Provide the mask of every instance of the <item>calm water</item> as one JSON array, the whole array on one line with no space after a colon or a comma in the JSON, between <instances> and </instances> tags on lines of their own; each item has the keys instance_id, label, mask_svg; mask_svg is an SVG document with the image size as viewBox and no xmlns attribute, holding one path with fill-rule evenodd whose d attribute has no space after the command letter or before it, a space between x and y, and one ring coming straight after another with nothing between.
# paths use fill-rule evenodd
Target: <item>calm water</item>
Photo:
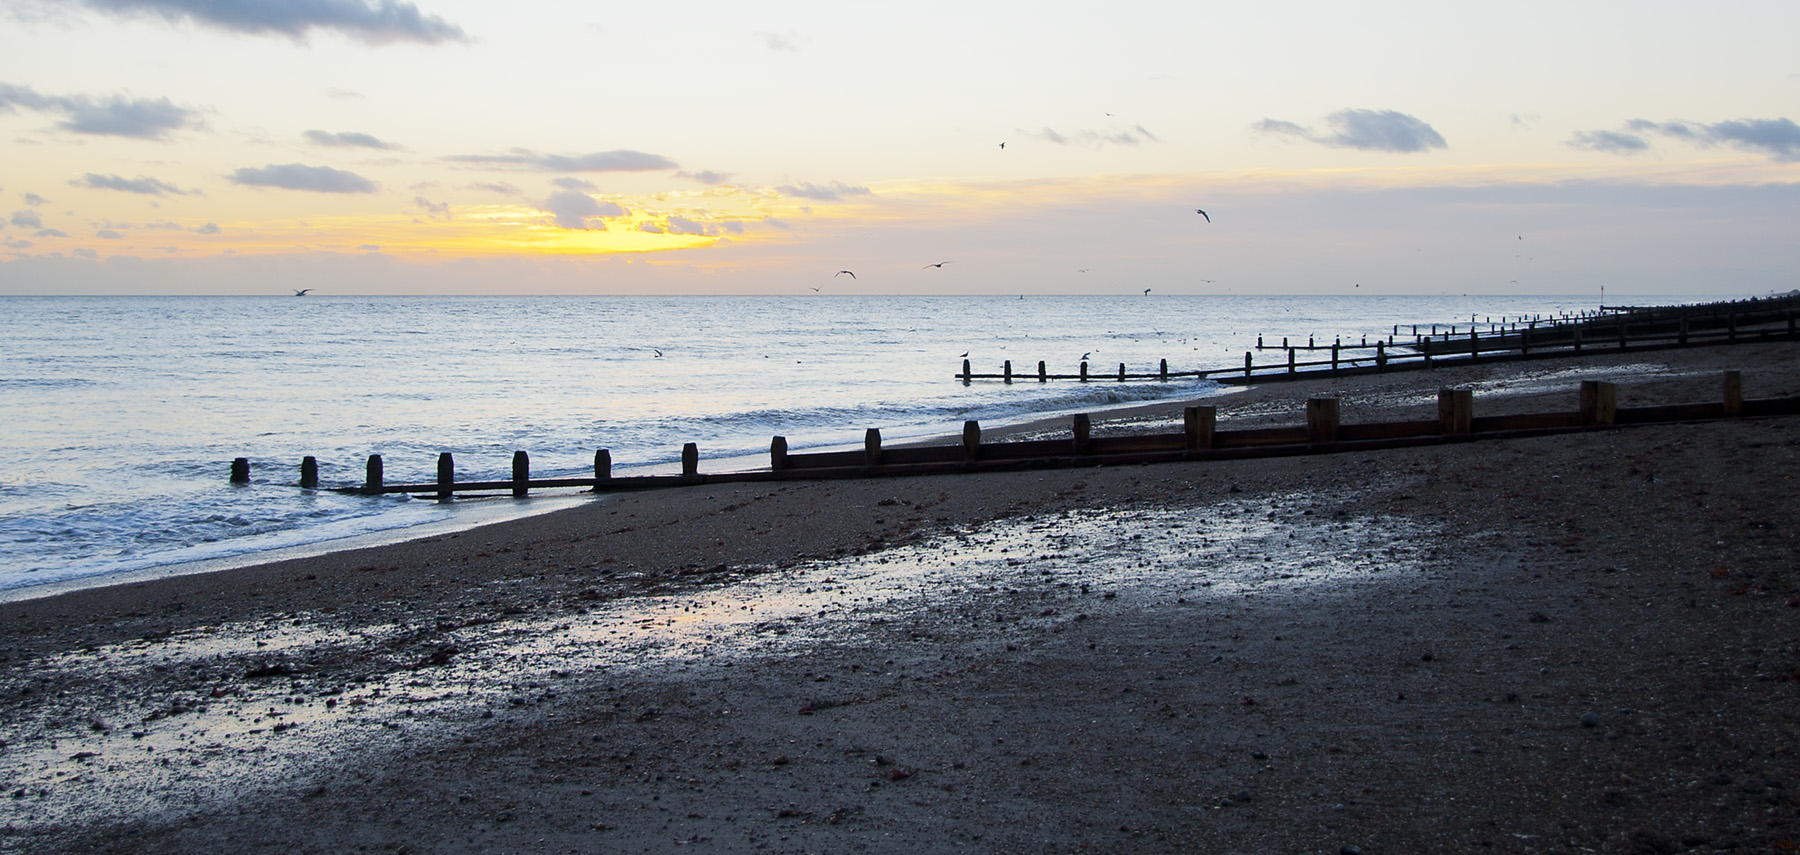
<instances>
[{"instance_id":1,"label":"calm water","mask_svg":"<svg viewBox=\"0 0 1800 855\"><path fill-rule=\"evenodd\" d=\"M1394 323L1442 323L1592 309L1592 300L1507 297L1017 297L348 298L310 297L0 298L8 320L0 329L0 590L244 554L423 524L473 524L475 505L304 492L294 486L301 457L316 455L325 485L359 483L367 454L382 453L389 481L431 482L440 450L454 453L460 480L504 479L516 449L531 453L534 475L586 474L595 448L609 448L616 467L668 465L686 442L698 442L704 459L766 453L771 435L785 435L794 449L859 442L865 428L879 427L887 439L956 432L971 417L987 425L1205 393L1203 383L959 383L952 379L966 350L977 371L997 371L1007 358L1022 372L1044 359L1052 371L1073 372L1086 351L1096 371L1150 370L1165 357L1173 370L1237 366L1258 335L1356 339L1387 334ZM237 489L226 484L230 459L242 456L253 462L254 484ZM487 500L519 514L519 502Z\"/></svg>"}]
</instances>

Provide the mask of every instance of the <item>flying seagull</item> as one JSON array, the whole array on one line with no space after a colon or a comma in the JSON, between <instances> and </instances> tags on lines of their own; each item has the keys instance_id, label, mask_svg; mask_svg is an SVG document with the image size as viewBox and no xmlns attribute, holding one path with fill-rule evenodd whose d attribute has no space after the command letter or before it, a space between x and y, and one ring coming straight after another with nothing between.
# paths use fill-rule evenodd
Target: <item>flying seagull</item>
<instances>
[{"instance_id":1,"label":"flying seagull","mask_svg":"<svg viewBox=\"0 0 1800 855\"><path fill-rule=\"evenodd\" d=\"M840 270L833 276L846 274L851 275L854 280L856 277L852 271L846 270Z\"/></svg>"},{"instance_id":2,"label":"flying seagull","mask_svg":"<svg viewBox=\"0 0 1800 855\"><path fill-rule=\"evenodd\" d=\"M925 265L922 269L937 268L941 268L945 265L953 262L949 261L948 261Z\"/></svg>"},{"instance_id":3,"label":"flying seagull","mask_svg":"<svg viewBox=\"0 0 1800 855\"><path fill-rule=\"evenodd\" d=\"M961 354L959 358L965 358L969 356L969 352L966 351Z\"/></svg>"},{"instance_id":4,"label":"flying seagull","mask_svg":"<svg viewBox=\"0 0 1800 855\"><path fill-rule=\"evenodd\" d=\"M313 289L310 288L306 289L294 289L294 296L305 296Z\"/></svg>"},{"instance_id":5,"label":"flying seagull","mask_svg":"<svg viewBox=\"0 0 1800 855\"><path fill-rule=\"evenodd\" d=\"M1006 144L1004 141L999 144L999 148L1003 150L1004 149Z\"/></svg>"},{"instance_id":6,"label":"flying seagull","mask_svg":"<svg viewBox=\"0 0 1800 855\"><path fill-rule=\"evenodd\" d=\"M653 348L654 358L660 358L664 356L663 352L658 349Z\"/></svg>"},{"instance_id":7,"label":"flying seagull","mask_svg":"<svg viewBox=\"0 0 1800 855\"><path fill-rule=\"evenodd\" d=\"M1080 359L1082 361L1087 361L1091 355L1092 352L1084 353Z\"/></svg>"},{"instance_id":8,"label":"flying seagull","mask_svg":"<svg viewBox=\"0 0 1800 855\"><path fill-rule=\"evenodd\" d=\"M1200 214L1210 224L1210 217L1205 211L1200 209L1196 209L1196 213Z\"/></svg>"}]
</instances>

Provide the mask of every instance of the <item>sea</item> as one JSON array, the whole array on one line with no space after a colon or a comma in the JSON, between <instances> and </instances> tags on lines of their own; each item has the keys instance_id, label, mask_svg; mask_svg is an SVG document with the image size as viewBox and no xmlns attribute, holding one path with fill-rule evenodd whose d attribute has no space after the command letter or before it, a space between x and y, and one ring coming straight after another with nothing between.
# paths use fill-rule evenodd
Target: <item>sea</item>
<instances>
[{"instance_id":1,"label":"sea","mask_svg":"<svg viewBox=\"0 0 1800 855\"><path fill-rule=\"evenodd\" d=\"M999 372L1007 359L1018 373L1076 373L1085 354L1095 375L1154 371L1165 358L1173 372L1236 367L1259 340L1372 342L1415 324L1464 325L1592 311L1593 298L1498 296L1168 296L1134 293L1128 296L378 297L329 296L0 297L0 599L240 564L473 526L599 499L572 490L442 502L396 495L374 497L298 488L300 460L315 456L323 487L359 485L369 455L380 453L391 483L431 483L440 451L453 453L458 480L508 479L515 450L528 452L534 478L591 475L595 449L608 449L617 474L676 471L683 443L697 443L703 472L765 467L771 437L784 436L794 451L860 444L866 428L880 428L885 442L959 433L965 419L992 426L1217 393L1212 381L960 382L964 357L976 373ZM232 459L251 461L250 484L229 483ZM1668 296L1638 302L1689 302Z\"/></svg>"}]
</instances>

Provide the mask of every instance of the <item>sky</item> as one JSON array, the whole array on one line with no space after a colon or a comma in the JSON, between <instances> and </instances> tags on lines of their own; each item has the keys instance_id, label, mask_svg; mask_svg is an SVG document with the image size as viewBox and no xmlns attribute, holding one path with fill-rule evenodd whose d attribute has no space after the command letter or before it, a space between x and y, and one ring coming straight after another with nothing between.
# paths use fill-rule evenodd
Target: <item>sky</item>
<instances>
[{"instance_id":1,"label":"sky","mask_svg":"<svg viewBox=\"0 0 1800 855\"><path fill-rule=\"evenodd\" d=\"M0 0L0 295L43 294L502 294L1128 294L1646 294L1750 296L1800 287L1800 3L1429 2L803 3L604 4L537 0Z\"/></svg>"}]
</instances>

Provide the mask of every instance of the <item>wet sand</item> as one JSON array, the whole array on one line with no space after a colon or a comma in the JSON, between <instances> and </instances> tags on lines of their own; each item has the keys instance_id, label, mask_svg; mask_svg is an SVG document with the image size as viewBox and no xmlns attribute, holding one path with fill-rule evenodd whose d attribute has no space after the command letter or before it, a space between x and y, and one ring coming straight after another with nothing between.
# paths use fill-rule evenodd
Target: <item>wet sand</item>
<instances>
[{"instance_id":1,"label":"wet sand","mask_svg":"<svg viewBox=\"0 0 1800 855\"><path fill-rule=\"evenodd\" d=\"M579 508L416 542L0 605L1 849L48 852L465 852L712 851L1787 852L1800 840L1800 572L1795 570L1800 419L1777 418L1616 429L1560 436L1318 456L842 482L704 486L607 498ZM1431 417L1438 387L1472 386L1478 413L1573 410L1579 379L1617 381L1621 406L1717 400L1721 369L1742 369L1747 397L1800 394L1800 347L1749 345L1275 384L1219 396L1221 425L1298 424L1307 396L1338 395L1346 422ZM1174 423L1177 407L1115 413L1096 432Z\"/></svg>"}]
</instances>

